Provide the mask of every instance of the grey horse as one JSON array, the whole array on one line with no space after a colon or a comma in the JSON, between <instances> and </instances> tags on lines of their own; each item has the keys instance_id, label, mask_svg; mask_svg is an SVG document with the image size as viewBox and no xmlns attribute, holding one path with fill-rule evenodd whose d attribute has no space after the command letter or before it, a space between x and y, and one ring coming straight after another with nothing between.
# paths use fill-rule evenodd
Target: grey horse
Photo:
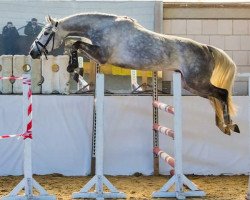
<instances>
[{"instance_id":1,"label":"grey horse","mask_svg":"<svg viewBox=\"0 0 250 200\"><path fill-rule=\"evenodd\" d=\"M90 42L84 42L80 41L75 43L72 48L76 50L80 49L85 52L88 57L101 64L110 64L130 69L159 71L165 69L181 72L182 76L183 87L190 92L205 98L209 99L215 111L216 124L223 133L231 135L231 131L240 132L238 126L232 123L231 116L236 114L236 110L232 100L232 88L236 72L236 65L228 55L223 51L215 47L196 42L190 39L160 34L154 32L146 29L135 20L129 17L98 13L81 13L58 20L47 17L46 19L48 23L43 29L31 46L30 55L34 58L39 58L44 52L45 56L50 51L59 47L68 36L78 36L87 38Z\"/></svg>"}]
</instances>

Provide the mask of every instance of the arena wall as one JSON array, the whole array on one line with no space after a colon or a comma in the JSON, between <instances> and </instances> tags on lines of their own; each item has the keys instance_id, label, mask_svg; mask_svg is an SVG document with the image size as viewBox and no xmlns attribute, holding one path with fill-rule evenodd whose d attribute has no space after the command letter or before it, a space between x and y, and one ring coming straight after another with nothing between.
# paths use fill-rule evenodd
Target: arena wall
<instances>
[{"instance_id":1,"label":"arena wall","mask_svg":"<svg viewBox=\"0 0 250 200\"><path fill-rule=\"evenodd\" d=\"M250 72L250 8L249 4L231 3L168 3L164 3L163 29L165 34L186 37L205 44L213 45L222 49L234 60L238 67L238 73ZM236 95L247 95L247 80L244 78L237 78L234 93Z\"/></svg>"}]
</instances>

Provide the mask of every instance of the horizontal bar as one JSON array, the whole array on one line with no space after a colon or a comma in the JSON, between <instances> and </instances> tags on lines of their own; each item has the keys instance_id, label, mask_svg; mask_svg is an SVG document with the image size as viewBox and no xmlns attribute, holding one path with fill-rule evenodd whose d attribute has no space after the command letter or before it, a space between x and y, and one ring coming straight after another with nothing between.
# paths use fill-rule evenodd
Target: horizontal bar
<instances>
[{"instance_id":1,"label":"horizontal bar","mask_svg":"<svg viewBox=\"0 0 250 200\"><path fill-rule=\"evenodd\" d=\"M163 151L158 147L154 147L153 152L154 150L154 153L158 155L160 157L167 163L172 167L174 168L175 166L175 162L174 157L173 159L170 155Z\"/></svg>"},{"instance_id":2,"label":"horizontal bar","mask_svg":"<svg viewBox=\"0 0 250 200\"><path fill-rule=\"evenodd\" d=\"M0 80L21 80L24 78L22 77L17 77L11 76L9 77L0 77Z\"/></svg>"},{"instance_id":3,"label":"horizontal bar","mask_svg":"<svg viewBox=\"0 0 250 200\"><path fill-rule=\"evenodd\" d=\"M153 129L161 133L170 137L174 139L174 131L171 129L160 125L155 123L153 126Z\"/></svg>"},{"instance_id":4,"label":"horizontal bar","mask_svg":"<svg viewBox=\"0 0 250 200\"><path fill-rule=\"evenodd\" d=\"M170 105L165 104L158 101L154 101L153 104L153 106L159 109L167 112L171 114L174 114L174 107Z\"/></svg>"},{"instance_id":5,"label":"horizontal bar","mask_svg":"<svg viewBox=\"0 0 250 200\"><path fill-rule=\"evenodd\" d=\"M239 73L238 72L237 77L250 77L250 73Z\"/></svg>"}]
</instances>

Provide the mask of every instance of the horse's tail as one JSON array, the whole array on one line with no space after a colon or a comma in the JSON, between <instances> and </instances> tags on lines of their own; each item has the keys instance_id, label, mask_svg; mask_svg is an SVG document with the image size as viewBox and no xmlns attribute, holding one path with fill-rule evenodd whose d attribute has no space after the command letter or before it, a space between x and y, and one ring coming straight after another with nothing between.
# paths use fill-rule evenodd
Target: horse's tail
<instances>
[{"instance_id":1,"label":"horse's tail","mask_svg":"<svg viewBox=\"0 0 250 200\"><path fill-rule=\"evenodd\" d=\"M235 115L237 110L235 105L233 104L232 99L232 89L236 73L236 66L232 59L222 50L212 46L208 46L213 55L215 63L214 69L210 80L213 85L220 88L226 89L228 92L228 99L229 113L232 117L233 116ZM217 115L222 121L223 117L223 111L221 103L215 98L210 98L210 100L215 109Z\"/></svg>"}]
</instances>

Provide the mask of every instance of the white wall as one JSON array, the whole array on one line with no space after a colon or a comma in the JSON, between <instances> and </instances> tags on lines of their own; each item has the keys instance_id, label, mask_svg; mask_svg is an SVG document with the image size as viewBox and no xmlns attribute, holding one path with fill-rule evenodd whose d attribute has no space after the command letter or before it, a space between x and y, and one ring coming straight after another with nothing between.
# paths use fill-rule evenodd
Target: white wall
<instances>
[{"instance_id":1,"label":"white wall","mask_svg":"<svg viewBox=\"0 0 250 200\"><path fill-rule=\"evenodd\" d=\"M93 96L56 96L50 95L44 96L38 95L33 98L33 155L34 174L41 174L60 173L66 175L85 175L90 172L90 168L93 100ZM206 99L190 96L192 97L183 97L183 173L208 175L213 174L238 174L250 172L250 162L249 158L250 152L249 111L249 97L234 97L235 101L239 107L239 115L233 119L240 127L241 133L228 136L219 131L214 122L214 113L209 103ZM104 168L105 174L116 175L129 175L138 172L148 175L153 174L153 164L152 97L148 96L105 96L104 101L104 132L105 136L104 143ZM21 96L13 96L1 95L0 100L0 135L13 133L20 133L22 128ZM22 140L13 139L0 140L0 175L15 175L22 174ZM173 156L173 140L164 135L160 135L160 147L168 153ZM161 125L171 127L173 117L164 112L159 111ZM169 167L161 161L160 169L161 173L165 174L169 173ZM159 99L166 103L172 104L172 97L163 96Z\"/></svg>"},{"instance_id":2,"label":"white wall","mask_svg":"<svg viewBox=\"0 0 250 200\"><path fill-rule=\"evenodd\" d=\"M77 13L84 12L98 12L111 13L119 15L127 15L138 20L141 24L150 29L153 30L154 26L154 9L155 1L117 1L113 2L109 1L75 1L71 0L67 1L48 1L44 0L37 1L33 0L29 1L21 0L19 1L0 1L0 28L6 25L7 21L12 21L17 28L19 28L26 25L27 21L34 17L37 18L40 23L45 23L45 16L50 15L53 17L60 18Z\"/></svg>"}]
</instances>

